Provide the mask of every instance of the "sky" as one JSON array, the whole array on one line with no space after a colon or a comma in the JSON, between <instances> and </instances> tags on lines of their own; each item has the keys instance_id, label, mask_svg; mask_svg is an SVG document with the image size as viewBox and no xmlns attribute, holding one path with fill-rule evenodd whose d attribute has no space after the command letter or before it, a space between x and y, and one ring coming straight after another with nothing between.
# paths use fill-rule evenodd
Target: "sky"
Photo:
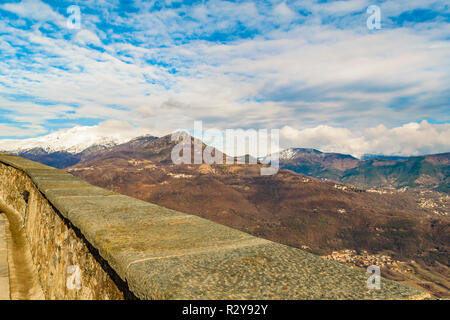
<instances>
[{"instance_id":1,"label":"sky","mask_svg":"<svg viewBox=\"0 0 450 320\"><path fill-rule=\"evenodd\" d=\"M204 129L280 129L281 146L316 148L323 151L349 153L357 156L368 153L396 155L414 155L450 151L450 6L448 1L420 0L377 1L373 0L334 1L314 0L292 1L231 1L51 0L1 0L0 5L0 139L22 139L41 136L77 126L104 127L117 132L131 130L160 136L181 128L192 128L195 121L202 121ZM380 9L381 29L369 29L367 23L371 15L367 10L373 4ZM68 8L75 5L80 9L80 19L74 19Z\"/></svg>"}]
</instances>

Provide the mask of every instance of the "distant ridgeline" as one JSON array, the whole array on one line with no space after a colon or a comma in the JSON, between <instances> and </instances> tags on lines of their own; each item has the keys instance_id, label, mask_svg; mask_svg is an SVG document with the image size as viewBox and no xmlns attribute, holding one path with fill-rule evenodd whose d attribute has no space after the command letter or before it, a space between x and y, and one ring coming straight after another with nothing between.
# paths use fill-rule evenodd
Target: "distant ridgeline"
<instances>
[{"instance_id":1,"label":"distant ridgeline","mask_svg":"<svg viewBox=\"0 0 450 320\"><path fill-rule=\"evenodd\" d=\"M401 188L405 187L414 188L424 188L446 193L450 193L450 153L410 157L365 156L362 161L349 155L334 153L323 153L317 150L296 148L297 149L289 149L288 156L280 159L280 168L287 169L303 174L318 178L324 178L354 185L361 188L385 187L394 188Z\"/></svg>"},{"instance_id":2,"label":"distant ridgeline","mask_svg":"<svg viewBox=\"0 0 450 320\"><path fill-rule=\"evenodd\" d=\"M369 275L304 251L262 239L198 217L168 209L93 186L67 173L20 157L0 154L0 210L6 214L11 230L15 230L15 236L22 236L26 239L24 247L31 258L35 275L46 299L293 299L419 299L428 296L423 292L383 278L381 282L381 289L368 290L367 281Z\"/></svg>"},{"instance_id":3,"label":"distant ridgeline","mask_svg":"<svg viewBox=\"0 0 450 320\"><path fill-rule=\"evenodd\" d=\"M391 188L421 188L450 193L450 153L410 157L402 157L375 155L364 156L361 160L345 154L333 153L324 153L314 149L292 148L280 153L280 168L317 178L335 180L343 183L352 184L360 188L386 187ZM78 163L94 159L98 156L104 156L106 152L129 148L135 152L137 146L144 146L148 141L159 140L163 141L167 137L160 138L149 136L134 139L121 145L111 147L102 145L95 145L77 153L62 151L47 151L41 148L34 148L14 153L19 156L61 169L72 166Z\"/></svg>"}]
</instances>

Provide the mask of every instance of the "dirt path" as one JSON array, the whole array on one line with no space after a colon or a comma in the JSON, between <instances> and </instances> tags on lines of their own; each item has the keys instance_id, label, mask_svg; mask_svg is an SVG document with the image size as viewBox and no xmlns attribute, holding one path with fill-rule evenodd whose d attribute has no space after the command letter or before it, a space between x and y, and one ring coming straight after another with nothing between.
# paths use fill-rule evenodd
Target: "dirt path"
<instances>
[{"instance_id":1,"label":"dirt path","mask_svg":"<svg viewBox=\"0 0 450 320\"><path fill-rule=\"evenodd\" d=\"M3 218L7 218L6 223L7 255L9 274L9 293L11 300L39 300L44 299L44 295L39 283L25 235L21 225L20 218L15 215L11 210L0 203L0 211L6 212L6 217L2 214Z\"/></svg>"},{"instance_id":2,"label":"dirt path","mask_svg":"<svg viewBox=\"0 0 450 320\"><path fill-rule=\"evenodd\" d=\"M9 277L9 271L7 257L7 235L6 237L7 222L6 218L4 214L0 212L0 300L10 300Z\"/></svg>"}]
</instances>

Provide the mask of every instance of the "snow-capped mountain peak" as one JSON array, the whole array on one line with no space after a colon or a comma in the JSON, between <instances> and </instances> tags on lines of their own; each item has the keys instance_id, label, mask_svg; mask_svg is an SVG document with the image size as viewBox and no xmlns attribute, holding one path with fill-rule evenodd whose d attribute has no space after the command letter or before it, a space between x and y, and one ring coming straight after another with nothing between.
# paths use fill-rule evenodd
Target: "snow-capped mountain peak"
<instances>
[{"instance_id":1,"label":"snow-capped mountain peak","mask_svg":"<svg viewBox=\"0 0 450 320\"><path fill-rule=\"evenodd\" d=\"M293 148L289 148L284 150L279 153L279 159L282 160L289 160L293 158L297 153Z\"/></svg>"},{"instance_id":2,"label":"snow-capped mountain peak","mask_svg":"<svg viewBox=\"0 0 450 320\"><path fill-rule=\"evenodd\" d=\"M18 153L37 148L41 148L49 153L53 152L64 151L75 154L83 151L90 147L99 145L109 147L126 142L143 134L143 131L125 123L113 120L109 120L101 123L96 126L78 126L68 129L63 129L41 137L26 139L14 139L0 140L0 151L12 153Z\"/></svg>"}]
</instances>

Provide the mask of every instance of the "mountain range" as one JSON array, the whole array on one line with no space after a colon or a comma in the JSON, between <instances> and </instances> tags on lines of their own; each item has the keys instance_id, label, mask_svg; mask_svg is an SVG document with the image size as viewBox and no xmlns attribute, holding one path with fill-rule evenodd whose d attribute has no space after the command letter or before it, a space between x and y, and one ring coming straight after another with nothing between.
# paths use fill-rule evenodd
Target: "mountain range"
<instances>
[{"instance_id":1,"label":"mountain range","mask_svg":"<svg viewBox=\"0 0 450 320\"><path fill-rule=\"evenodd\" d=\"M324 153L314 149L291 148L280 153L280 167L299 173L318 178L332 180L354 185L360 188L413 188L433 190L448 193L450 192L450 153L408 157L402 157L367 155L362 159L358 159L350 155L335 153Z\"/></svg>"},{"instance_id":2,"label":"mountain range","mask_svg":"<svg viewBox=\"0 0 450 320\"><path fill-rule=\"evenodd\" d=\"M111 121L93 127L85 126L76 126L72 128L61 130L41 137L25 139L10 139L0 140L0 151L20 156L58 168L65 168L73 165L85 159L90 153L110 148L117 145L125 143L136 137L136 131L131 128L128 132L123 130L119 133L115 131L113 126L109 126L115 122Z\"/></svg>"},{"instance_id":3,"label":"mountain range","mask_svg":"<svg viewBox=\"0 0 450 320\"><path fill-rule=\"evenodd\" d=\"M448 193L450 192L450 153L407 157L376 155L366 155L359 159L349 155L337 153L326 153L315 149L297 148L289 148L279 153L280 163L280 168L316 178L325 180L331 180L354 185L362 189L375 188L393 188L397 189L406 188L432 190ZM150 135L135 138L131 135L123 136L116 134L105 134L100 131L94 132L84 129L87 127L75 127L61 132L53 133L44 137L21 140L6 140L0 141L0 151L14 154L58 168L65 168L90 159L90 155L102 150L107 150L120 145L121 152L126 152L125 148L129 148L128 141L139 145L140 141L158 139Z\"/></svg>"}]
</instances>

